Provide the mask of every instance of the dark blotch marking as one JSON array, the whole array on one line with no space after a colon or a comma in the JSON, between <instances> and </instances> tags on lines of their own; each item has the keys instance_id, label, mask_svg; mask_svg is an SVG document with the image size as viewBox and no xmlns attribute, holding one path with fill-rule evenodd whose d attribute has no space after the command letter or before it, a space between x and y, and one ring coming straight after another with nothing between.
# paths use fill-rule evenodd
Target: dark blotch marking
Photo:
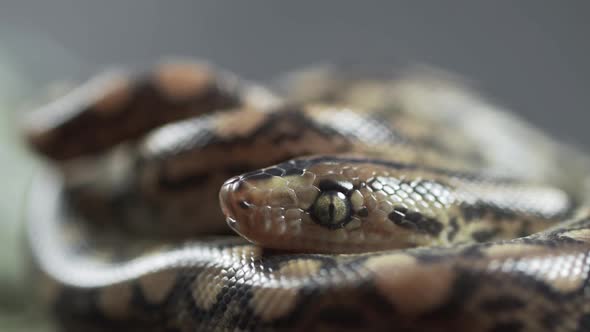
<instances>
[{"instance_id":1,"label":"dark blotch marking","mask_svg":"<svg viewBox=\"0 0 590 332\"><path fill-rule=\"evenodd\" d=\"M471 237L477 242L484 242L488 241L492 239L499 234L499 230L497 229L494 229L490 230L484 230L476 231L471 234Z\"/></svg>"},{"instance_id":2,"label":"dark blotch marking","mask_svg":"<svg viewBox=\"0 0 590 332\"><path fill-rule=\"evenodd\" d=\"M447 240L450 242L452 242L458 233L459 229L459 226L456 217L452 217L449 222L450 229L447 235Z\"/></svg>"},{"instance_id":3,"label":"dark blotch marking","mask_svg":"<svg viewBox=\"0 0 590 332\"><path fill-rule=\"evenodd\" d=\"M415 212L407 212L405 216L406 219L414 223L418 223L423 218L421 213Z\"/></svg>"},{"instance_id":4,"label":"dark blotch marking","mask_svg":"<svg viewBox=\"0 0 590 332\"><path fill-rule=\"evenodd\" d=\"M474 245L473 246L469 246L463 250L461 250L459 255L462 257L467 258L473 259L478 258L483 258L487 256L482 252L482 246Z\"/></svg>"},{"instance_id":5,"label":"dark blotch marking","mask_svg":"<svg viewBox=\"0 0 590 332\"><path fill-rule=\"evenodd\" d=\"M510 220L517 219L518 215L514 212L507 209L503 209L495 205L483 202L478 202L474 204L461 204L460 207L464 218L467 222L475 220L480 220L486 217L490 217L495 220Z\"/></svg>"},{"instance_id":6,"label":"dark blotch marking","mask_svg":"<svg viewBox=\"0 0 590 332\"><path fill-rule=\"evenodd\" d=\"M404 220L405 214L407 213L407 209L403 207L395 207L393 211L388 216L390 220L397 224L400 223L402 223Z\"/></svg>"},{"instance_id":7,"label":"dark blotch marking","mask_svg":"<svg viewBox=\"0 0 590 332\"><path fill-rule=\"evenodd\" d=\"M417 230L420 232L426 233L435 236L439 235L443 228L443 225L436 219L427 217L417 212L408 212L407 208L400 207L396 207L388 216L389 219L397 225L404 228Z\"/></svg>"},{"instance_id":8,"label":"dark blotch marking","mask_svg":"<svg viewBox=\"0 0 590 332\"><path fill-rule=\"evenodd\" d=\"M522 237L530 235L532 233L531 228L531 221L529 220L524 220L521 225L517 233L517 237Z\"/></svg>"},{"instance_id":9,"label":"dark blotch marking","mask_svg":"<svg viewBox=\"0 0 590 332\"><path fill-rule=\"evenodd\" d=\"M249 137L255 138L267 134L273 144L279 145L285 142L302 140L308 132L316 133L329 139L337 137L344 137L332 127L320 124L313 120L308 118L299 105L287 105L269 114L267 118ZM347 151L349 146L344 146Z\"/></svg>"},{"instance_id":10,"label":"dark blotch marking","mask_svg":"<svg viewBox=\"0 0 590 332\"><path fill-rule=\"evenodd\" d=\"M520 299L516 297L509 295L502 295L492 299L486 300L481 303L481 308L488 312L497 313L506 311L510 312L511 311L526 307L526 303Z\"/></svg>"},{"instance_id":11,"label":"dark blotch marking","mask_svg":"<svg viewBox=\"0 0 590 332\"><path fill-rule=\"evenodd\" d=\"M457 270L457 276L454 281L450 291L449 296L446 301L441 304L440 307L425 315L423 318L427 319L446 320L454 318L459 313L460 313L465 306L466 301L476 292L482 281L481 276L470 273L472 271L464 270Z\"/></svg>"}]
</instances>

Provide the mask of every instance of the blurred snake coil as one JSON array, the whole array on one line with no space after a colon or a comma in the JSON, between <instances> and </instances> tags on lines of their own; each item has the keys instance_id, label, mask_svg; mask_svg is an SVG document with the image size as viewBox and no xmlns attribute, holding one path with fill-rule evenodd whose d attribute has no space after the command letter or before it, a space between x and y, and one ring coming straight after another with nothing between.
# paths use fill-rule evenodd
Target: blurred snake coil
<instances>
[{"instance_id":1,"label":"blurred snake coil","mask_svg":"<svg viewBox=\"0 0 590 332\"><path fill-rule=\"evenodd\" d=\"M590 211L587 207L589 161L584 154L548 138L516 117L489 103L450 76L425 69L381 75L352 74L339 69L317 68L289 74L271 90L200 61L163 62L144 72L108 71L25 116L23 132L30 146L48 165L32 184L26 219L32 259L35 263L39 294L63 330L68 331L455 331L590 331Z\"/></svg>"}]
</instances>

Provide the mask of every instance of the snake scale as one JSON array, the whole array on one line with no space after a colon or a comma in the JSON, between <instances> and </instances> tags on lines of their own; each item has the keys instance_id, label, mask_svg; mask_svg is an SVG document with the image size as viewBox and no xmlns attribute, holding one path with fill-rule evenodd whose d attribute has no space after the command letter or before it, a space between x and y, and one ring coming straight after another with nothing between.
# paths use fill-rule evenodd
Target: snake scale
<instances>
[{"instance_id":1,"label":"snake scale","mask_svg":"<svg viewBox=\"0 0 590 332\"><path fill-rule=\"evenodd\" d=\"M40 292L63 330L74 331L345 331L368 330L397 331L590 331L590 219L586 207L585 173L589 164L579 153L549 139L461 87L428 75L380 77L341 74L337 71L311 70L292 75L274 92L198 61L165 62L146 72L109 71L26 116L25 133L31 147L50 162L32 186L27 219L31 253L37 267Z\"/></svg>"}]
</instances>

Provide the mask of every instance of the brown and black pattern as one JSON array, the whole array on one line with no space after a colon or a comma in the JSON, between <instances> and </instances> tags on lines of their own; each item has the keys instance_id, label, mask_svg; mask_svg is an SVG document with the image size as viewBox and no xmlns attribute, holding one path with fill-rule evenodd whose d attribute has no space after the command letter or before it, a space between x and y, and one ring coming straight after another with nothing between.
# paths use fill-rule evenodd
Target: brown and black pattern
<instances>
[{"instance_id":1,"label":"brown and black pattern","mask_svg":"<svg viewBox=\"0 0 590 332\"><path fill-rule=\"evenodd\" d=\"M74 331L302 331L510 331L589 331L590 323L588 280L590 273L590 210L584 208L584 197L549 182L513 177L493 168L487 148L465 140L462 133L395 103L401 92L393 82L361 79L327 87L330 97L313 97L330 105L284 96L286 103L264 88L251 86L202 63L164 64L146 75L105 75L31 115L26 136L34 148L61 168L63 180L45 172L33 185L28 219L30 246L41 273L39 283L45 300L63 330ZM231 229L245 238L226 235Z\"/></svg>"}]
</instances>

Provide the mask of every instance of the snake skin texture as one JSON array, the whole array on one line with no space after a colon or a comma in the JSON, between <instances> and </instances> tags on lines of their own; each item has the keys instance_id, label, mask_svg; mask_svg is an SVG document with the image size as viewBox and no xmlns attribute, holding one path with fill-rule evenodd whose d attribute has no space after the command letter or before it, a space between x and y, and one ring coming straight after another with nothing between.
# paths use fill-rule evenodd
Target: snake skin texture
<instances>
[{"instance_id":1,"label":"snake skin texture","mask_svg":"<svg viewBox=\"0 0 590 332\"><path fill-rule=\"evenodd\" d=\"M31 147L50 164L33 182L27 215L28 235L40 295L63 331L405 331L475 331L498 332L553 331L590 331L590 210L587 203L586 172L590 164L583 155L550 139L448 80L422 76L374 78L313 70L291 75L276 93L200 62L165 62L142 75L109 71L26 116L24 133Z\"/></svg>"}]
</instances>

